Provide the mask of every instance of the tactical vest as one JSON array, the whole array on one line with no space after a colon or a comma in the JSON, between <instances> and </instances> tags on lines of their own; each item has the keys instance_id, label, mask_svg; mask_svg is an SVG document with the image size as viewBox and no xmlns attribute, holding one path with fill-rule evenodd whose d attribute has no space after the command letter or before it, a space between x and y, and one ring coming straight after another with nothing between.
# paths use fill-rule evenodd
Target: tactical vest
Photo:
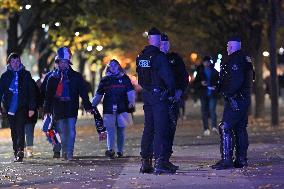
<instances>
[{"instance_id":1,"label":"tactical vest","mask_svg":"<svg viewBox=\"0 0 284 189\"><path fill-rule=\"evenodd\" d=\"M154 77L152 60L156 53L143 53L139 54L136 60L136 70L138 74L138 82L142 87L143 88L147 89L148 88L152 88L150 87L155 86L154 83L155 78Z\"/></svg>"}]
</instances>

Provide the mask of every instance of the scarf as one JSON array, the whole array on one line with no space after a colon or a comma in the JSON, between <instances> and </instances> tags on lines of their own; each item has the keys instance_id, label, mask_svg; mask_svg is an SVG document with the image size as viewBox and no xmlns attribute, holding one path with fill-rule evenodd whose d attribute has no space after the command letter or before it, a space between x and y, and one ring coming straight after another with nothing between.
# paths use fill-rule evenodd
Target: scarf
<instances>
[{"instance_id":1,"label":"scarf","mask_svg":"<svg viewBox=\"0 0 284 189\"><path fill-rule=\"evenodd\" d=\"M69 89L70 85L70 80L68 79L67 70L66 71L62 71L61 74L60 80L57 86L56 93L56 97L61 101L69 101L70 99Z\"/></svg>"},{"instance_id":2,"label":"scarf","mask_svg":"<svg viewBox=\"0 0 284 189\"><path fill-rule=\"evenodd\" d=\"M11 115L15 115L16 112L18 107L18 72L16 72L18 71L14 72L14 76L15 75L11 83L10 84L9 89L12 93L13 94L12 97L9 108L8 114Z\"/></svg>"}]
</instances>

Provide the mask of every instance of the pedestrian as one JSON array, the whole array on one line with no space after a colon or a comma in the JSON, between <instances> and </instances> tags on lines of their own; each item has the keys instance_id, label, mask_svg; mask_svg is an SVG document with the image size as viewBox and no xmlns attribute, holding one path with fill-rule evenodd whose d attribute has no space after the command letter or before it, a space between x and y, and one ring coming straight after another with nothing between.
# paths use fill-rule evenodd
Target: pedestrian
<instances>
[{"instance_id":1,"label":"pedestrian","mask_svg":"<svg viewBox=\"0 0 284 189\"><path fill-rule=\"evenodd\" d=\"M92 105L89 99L84 83L82 75L71 68L72 63L71 60L72 53L68 47L60 47L57 51L57 55L54 61L58 64L58 68L53 71L49 77L47 82L46 89L44 104L44 112L46 117L51 115L60 136L62 144L62 157L67 160L73 160L73 156L76 133L76 127L75 127L77 119L79 106L79 96L82 98L85 110L88 112L92 112ZM60 150L53 153L55 158L60 158Z\"/></svg>"},{"instance_id":2,"label":"pedestrian","mask_svg":"<svg viewBox=\"0 0 284 189\"><path fill-rule=\"evenodd\" d=\"M239 37L231 37L228 41L227 45L228 57L228 61L222 62L220 76L220 91L225 100L223 115L221 123L219 124L220 142L220 146L221 160L211 167L218 170L224 169L228 169L233 167L240 168L244 167L248 165L247 158L247 151L249 143L248 140L248 134L246 129L248 120L248 110L250 103L253 78L254 73L251 58L244 53L241 49L241 41ZM235 147L235 156L233 153ZM233 156L235 157L233 161Z\"/></svg>"},{"instance_id":3,"label":"pedestrian","mask_svg":"<svg viewBox=\"0 0 284 189\"><path fill-rule=\"evenodd\" d=\"M14 154L14 162L22 162L24 157L25 135L25 123L28 117L32 117L34 115L36 107L34 94L32 86L32 78L30 72L26 70L22 63L19 55L15 53L11 53L8 57L7 62L8 66L6 71L1 75L0 82L0 98L2 101L6 110L8 118L8 123L11 130L11 134L12 138Z\"/></svg>"},{"instance_id":4,"label":"pedestrian","mask_svg":"<svg viewBox=\"0 0 284 189\"><path fill-rule=\"evenodd\" d=\"M151 28L148 33L148 39L149 45L144 48L137 58L136 62L138 77L138 83L142 86L143 104L144 116L145 116L143 133L141 141L141 149L142 165L140 169L140 173L151 173L154 171L155 174L166 173L172 173L176 172L176 167L169 161L171 154L170 128L169 107L169 98L173 99L175 92L174 76L172 72L166 55L160 51L161 32L156 28ZM152 162L153 154L155 159L155 164L153 169Z\"/></svg>"},{"instance_id":5,"label":"pedestrian","mask_svg":"<svg viewBox=\"0 0 284 189\"><path fill-rule=\"evenodd\" d=\"M165 53L168 59L168 61L174 77L175 87L175 93L174 100L170 105L169 109L170 115L170 121L171 125L170 129L171 151L173 153L172 149L177 123L178 118L179 114L179 108L184 104L183 97L186 89L189 83L188 78L189 75L186 70L185 65L182 59L177 53L173 52L169 52L170 48L170 43L169 39L167 35L163 33L161 36L160 50L164 53ZM178 166L175 167L178 169Z\"/></svg>"},{"instance_id":6,"label":"pedestrian","mask_svg":"<svg viewBox=\"0 0 284 189\"><path fill-rule=\"evenodd\" d=\"M25 147L26 156L27 158L32 157L33 157L33 153L34 135L34 129L38 119L38 110L40 103L40 92L38 87L35 81L32 79L33 91L35 98L36 103L36 107L35 112L33 116L27 118L25 125L25 135L26 143Z\"/></svg>"},{"instance_id":7,"label":"pedestrian","mask_svg":"<svg viewBox=\"0 0 284 189\"><path fill-rule=\"evenodd\" d=\"M53 154L53 158L60 158L61 144L60 140L52 140L50 139L56 137L51 135L54 135L49 133L58 133L58 130L55 124L55 121L53 121L52 116L45 116L44 118L44 114L43 107L44 101L46 94L46 89L49 78L54 72L54 71L58 70L58 61L54 61L54 68L53 70L48 72L47 68L46 70L45 68L42 74L42 77L37 82L38 87L39 85L40 90L39 117L44 120L43 121L42 131L44 132L47 137L47 140L52 144ZM49 108L52 109L52 106ZM53 110L50 111L53 112Z\"/></svg>"},{"instance_id":8,"label":"pedestrian","mask_svg":"<svg viewBox=\"0 0 284 189\"><path fill-rule=\"evenodd\" d=\"M123 157L125 138L125 128L133 123L132 120L132 115L127 111L135 106L135 93L134 88L129 77L125 73L125 72L117 60L111 59L106 68L105 75L100 82L94 98L92 102L93 106L97 106L103 97L103 118L104 124L106 128L107 134L107 149L105 153L106 156L112 159L115 157L115 139L116 137L117 157L119 158Z\"/></svg>"},{"instance_id":9,"label":"pedestrian","mask_svg":"<svg viewBox=\"0 0 284 189\"><path fill-rule=\"evenodd\" d=\"M218 80L219 75L218 71L214 69L214 64L212 64L212 62L211 57L207 56L205 56L202 61L202 64L197 67L197 73L196 77L194 81L194 85L197 93L200 99L201 105L202 123L203 121L204 136L206 136L210 135L210 132L208 122L209 116L211 120L211 124L212 132L218 133L217 126L217 118L216 109L218 94L217 90Z\"/></svg>"}]
</instances>

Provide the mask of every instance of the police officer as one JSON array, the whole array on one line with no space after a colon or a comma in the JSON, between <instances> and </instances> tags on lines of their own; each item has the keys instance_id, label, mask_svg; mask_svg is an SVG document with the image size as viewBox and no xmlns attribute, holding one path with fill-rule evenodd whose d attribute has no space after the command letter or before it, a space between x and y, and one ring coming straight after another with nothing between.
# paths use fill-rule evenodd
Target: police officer
<instances>
[{"instance_id":1,"label":"police officer","mask_svg":"<svg viewBox=\"0 0 284 189\"><path fill-rule=\"evenodd\" d=\"M175 92L174 100L170 105L169 109L170 117L170 122L171 126L170 128L171 152L173 152L172 149L173 142L176 129L178 116L179 112L179 107L182 99L181 99L185 92L186 88L189 83L188 79L189 75L185 69L185 65L182 59L177 53L173 52L169 52L170 48L170 44L169 39L167 35L163 33L161 36L160 50L165 53L167 57L170 64L171 69L174 75L175 87L176 85Z\"/></svg>"},{"instance_id":2,"label":"police officer","mask_svg":"<svg viewBox=\"0 0 284 189\"><path fill-rule=\"evenodd\" d=\"M141 143L141 149L142 165L139 172L146 173L151 173L154 171L155 174L168 173L174 173L176 170L169 161L171 153L170 129L169 112L167 111L169 106L169 97L173 97L175 88L173 76L166 55L159 50L160 45L161 33L157 28L151 28L148 33L148 39L149 45L144 48L142 52L138 56L136 62L137 66L138 80L143 89L142 91L144 106L143 106L145 118L144 127ZM154 151L155 164L153 169L152 162L153 153Z\"/></svg>"},{"instance_id":3,"label":"police officer","mask_svg":"<svg viewBox=\"0 0 284 189\"><path fill-rule=\"evenodd\" d=\"M221 141L220 146L221 160L211 167L218 170L233 168L231 167L241 168L248 165L247 161L248 137L247 130L246 130L248 118L248 109L250 104L252 83L253 79L253 68L251 60L241 49L241 41L239 37L231 37L228 41L227 45L228 57L228 61L221 65L220 79L219 81L221 94L225 97L225 102L223 116L221 123L219 125L219 130ZM234 146L235 148L235 157L233 163L233 156Z\"/></svg>"}]
</instances>

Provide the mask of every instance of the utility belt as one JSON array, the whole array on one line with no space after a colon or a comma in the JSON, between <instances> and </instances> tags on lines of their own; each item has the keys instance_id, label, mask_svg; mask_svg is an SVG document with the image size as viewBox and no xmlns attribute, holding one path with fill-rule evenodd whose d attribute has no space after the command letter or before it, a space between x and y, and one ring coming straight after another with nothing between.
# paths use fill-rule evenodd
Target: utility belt
<instances>
[{"instance_id":1,"label":"utility belt","mask_svg":"<svg viewBox=\"0 0 284 189\"><path fill-rule=\"evenodd\" d=\"M228 97L224 95L223 95L225 99L230 105L233 111L239 111L240 109L238 103L237 99L238 100L245 100L245 99L241 92L239 92L234 95L230 97Z\"/></svg>"},{"instance_id":2,"label":"utility belt","mask_svg":"<svg viewBox=\"0 0 284 189\"><path fill-rule=\"evenodd\" d=\"M144 86L143 91L148 92L152 92L159 95L161 101L162 100L168 99L168 90L164 88L160 87L145 87Z\"/></svg>"}]
</instances>

